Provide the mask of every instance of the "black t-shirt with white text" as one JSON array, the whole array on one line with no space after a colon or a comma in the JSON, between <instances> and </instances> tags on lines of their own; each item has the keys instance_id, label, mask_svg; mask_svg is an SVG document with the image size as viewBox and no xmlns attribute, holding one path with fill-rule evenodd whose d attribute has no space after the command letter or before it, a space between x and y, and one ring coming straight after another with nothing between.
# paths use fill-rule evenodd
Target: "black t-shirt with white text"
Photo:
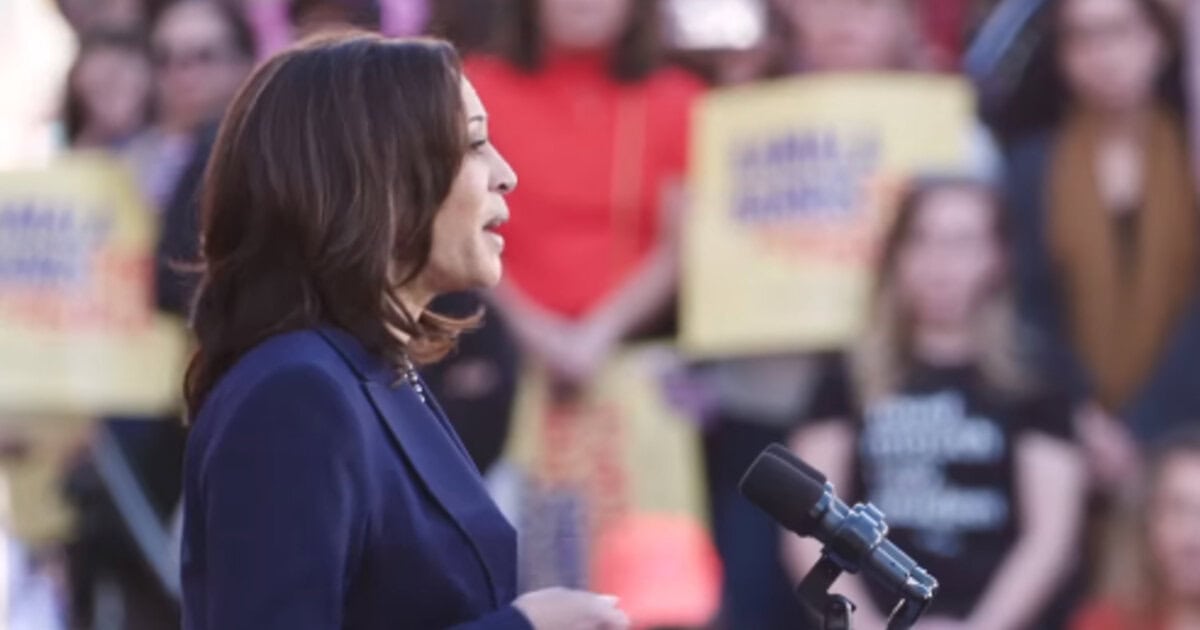
<instances>
[{"instance_id":1,"label":"black t-shirt with white text","mask_svg":"<svg viewBox=\"0 0 1200 630\"><path fill-rule=\"evenodd\" d=\"M1072 439L1067 399L1044 394L1015 397L1000 394L986 386L979 370L972 365L951 367L915 366L899 391L864 409L858 403L843 363L832 364L815 393L808 416L813 421L837 419L853 422L856 438L853 483L843 498L850 502L871 502L885 514L890 530L888 537L939 581L939 592L927 614L965 618L976 605L1017 538L1020 509L1015 494L1014 450L1020 436L1033 432L1065 440ZM869 585L875 604L886 613L896 602L896 598L874 584Z\"/></svg>"}]
</instances>

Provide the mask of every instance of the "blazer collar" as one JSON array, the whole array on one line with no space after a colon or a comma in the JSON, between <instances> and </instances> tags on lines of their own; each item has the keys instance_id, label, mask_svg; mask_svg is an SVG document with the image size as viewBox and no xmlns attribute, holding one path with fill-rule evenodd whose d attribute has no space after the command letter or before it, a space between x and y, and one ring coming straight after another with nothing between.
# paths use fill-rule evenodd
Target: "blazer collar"
<instances>
[{"instance_id":1,"label":"blazer collar","mask_svg":"<svg viewBox=\"0 0 1200 630\"><path fill-rule=\"evenodd\" d=\"M395 373L383 360L372 355L347 331L323 326L317 331L343 358L360 379L365 393L396 446L413 467L430 493L468 540L484 568L489 581L494 606L499 607L509 603L501 600L500 585L504 583L505 572L515 571L516 561L511 528L487 492L474 464L460 439L426 388L427 405L407 383L394 386L397 380Z\"/></svg>"},{"instance_id":2,"label":"blazer collar","mask_svg":"<svg viewBox=\"0 0 1200 630\"><path fill-rule=\"evenodd\" d=\"M400 378L396 371L381 358L368 352L362 344L348 332L343 329L330 326L318 327L318 332L338 353L351 368L363 383L375 383L399 390ZM453 442L475 470L473 461L457 433L453 428L443 410L430 391L427 384L421 378L421 384L424 389L428 403L428 408L447 429Z\"/></svg>"},{"instance_id":3,"label":"blazer collar","mask_svg":"<svg viewBox=\"0 0 1200 630\"><path fill-rule=\"evenodd\" d=\"M370 380L390 385L398 381L398 375L387 363L383 358L372 354L364 347L360 341L344 329L326 325L317 328L317 332L331 345L361 380L366 381Z\"/></svg>"}]
</instances>

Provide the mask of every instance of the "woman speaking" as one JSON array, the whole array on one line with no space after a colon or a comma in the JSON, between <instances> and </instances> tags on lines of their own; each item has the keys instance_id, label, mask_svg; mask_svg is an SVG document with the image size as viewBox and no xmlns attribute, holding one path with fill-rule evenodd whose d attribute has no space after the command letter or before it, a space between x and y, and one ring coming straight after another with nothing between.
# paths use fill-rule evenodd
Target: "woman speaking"
<instances>
[{"instance_id":1,"label":"woman speaking","mask_svg":"<svg viewBox=\"0 0 1200 630\"><path fill-rule=\"evenodd\" d=\"M449 44L354 35L312 41L266 61L241 89L221 129L205 184L202 223L204 274L193 315L198 344L184 384L192 427L185 466L185 515L182 567L185 630L309 630L427 628L624 628L628 622L613 598L559 588L517 596L515 532L490 499L458 438L415 372L414 364L435 360L449 351L459 333L476 322L437 316L425 307L439 293L494 285L500 278L503 240L494 230L509 216L503 196L517 184L512 170L488 140L486 114Z\"/></svg>"}]
</instances>

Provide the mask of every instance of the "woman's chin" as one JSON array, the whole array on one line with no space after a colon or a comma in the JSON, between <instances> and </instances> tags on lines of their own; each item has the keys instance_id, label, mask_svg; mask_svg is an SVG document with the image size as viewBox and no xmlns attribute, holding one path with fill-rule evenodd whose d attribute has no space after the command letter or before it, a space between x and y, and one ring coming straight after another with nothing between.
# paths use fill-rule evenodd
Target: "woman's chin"
<instances>
[{"instance_id":1,"label":"woman's chin","mask_svg":"<svg viewBox=\"0 0 1200 630\"><path fill-rule=\"evenodd\" d=\"M473 276L469 289L487 289L496 286L501 280L503 273L502 263L498 259L492 264L478 270Z\"/></svg>"},{"instance_id":2,"label":"woman's chin","mask_svg":"<svg viewBox=\"0 0 1200 630\"><path fill-rule=\"evenodd\" d=\"M503 266L499 256L495 256L481 260L477 260L472 264L462 265L451 271L445 268L440 272L431 269L428 273L431 280L425 283L436 295L491 288L499 283L502 276Z\"/></svg>"}]
</instances>

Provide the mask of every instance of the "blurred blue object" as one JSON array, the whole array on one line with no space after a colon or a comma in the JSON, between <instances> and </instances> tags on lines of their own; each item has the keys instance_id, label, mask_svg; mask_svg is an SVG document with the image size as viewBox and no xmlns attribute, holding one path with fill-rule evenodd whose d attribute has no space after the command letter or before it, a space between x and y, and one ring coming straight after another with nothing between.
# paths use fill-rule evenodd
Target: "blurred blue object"
<instances>
[{"instance_id":1,"label":"blurred blue object","mask_svg":"<svg viewBox=\"0 0 1200 630\"><path fill-rule=\"evenodd\" d=\"M1049 4L1048 0L1002 0L989 15L980 28L963 57L963 70L978 84L983 102L1003 103L1021 77L1034 51L1046 34L1039 29L1038 19Z\"/></svg>"}]
</instances>

